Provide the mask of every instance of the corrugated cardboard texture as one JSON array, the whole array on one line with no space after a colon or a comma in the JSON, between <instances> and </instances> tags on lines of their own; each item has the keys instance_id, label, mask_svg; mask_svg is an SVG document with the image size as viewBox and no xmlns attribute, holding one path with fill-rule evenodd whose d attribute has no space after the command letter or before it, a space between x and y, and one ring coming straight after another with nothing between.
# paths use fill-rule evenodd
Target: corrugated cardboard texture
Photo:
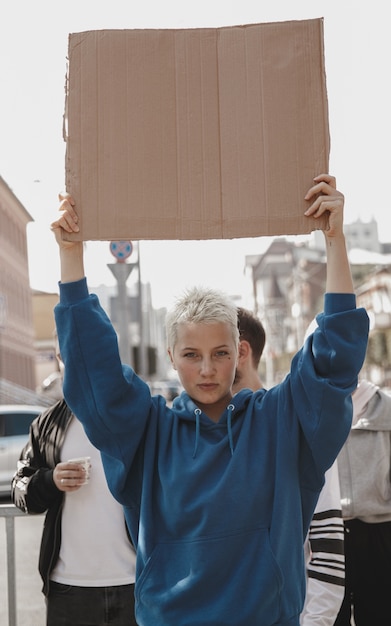
<instances>
[{"instance_id":1,"label":"corrugated cardboard texture","mask_svg":"<svg viewBox=\"0 0 391 626\"><path fill-rule=\"evenodd\" d=\"M303 216L308 205L303 198L314 176L328 171L329 135L322 18L221 28L149 30L106 30L77 33L69 35L69 60L66 111L66 188L75 199L81 225L80 240L152 239L212 239L307 233L326 224Z\"/></svg>"}]
</instances>

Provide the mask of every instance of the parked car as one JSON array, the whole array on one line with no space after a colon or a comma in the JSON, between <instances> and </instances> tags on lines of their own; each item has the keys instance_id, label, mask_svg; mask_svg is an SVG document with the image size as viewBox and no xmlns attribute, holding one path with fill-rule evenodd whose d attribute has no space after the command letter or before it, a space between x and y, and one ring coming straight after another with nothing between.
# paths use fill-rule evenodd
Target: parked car
<instances>
[{"instance_id":1,"label":"parked car","mask_svg":"<svg viewBox=\"0 0 391 626\"><path fill-rule=\"evenodd\" d=\"M43 412L47 407L36 405L0 405L0 497L9 496L11 491L11 480L16 469L18 460L23 446L27 443L30 425L34 418Z\"/></svg>"}]
</instances>

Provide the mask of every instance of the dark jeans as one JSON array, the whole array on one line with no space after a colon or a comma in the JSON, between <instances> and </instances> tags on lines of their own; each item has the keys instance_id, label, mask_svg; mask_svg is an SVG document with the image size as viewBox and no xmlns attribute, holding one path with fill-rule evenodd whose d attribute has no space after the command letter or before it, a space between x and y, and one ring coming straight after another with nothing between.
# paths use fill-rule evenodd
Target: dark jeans
<instances>
[{"instance_id":1,"label":"dark jeans","mask_svg":"<svg viewBox=\"0 0 391 626\"><path fill-rule=\"evenodd\" d=\"M48 598L46 599L47 611L47 626L137 626L134 615L134 585L127 585L108 587L82 587L65 585L51 581Z\"/></svg>"},{"instance_id":2,"label":"dark jeans","mask_svg":"<svg viewBox=\"0 0 391 626\"><path fill-rule=\"evenodd\" d=\"M391 522L372 524L365 523L359 520L350 520L345 522L345 596L334 626L351 626L351 615L354 615L355 626L391 626L391 604L390 600L391 588Z\"/></svg>"}]
</instances>

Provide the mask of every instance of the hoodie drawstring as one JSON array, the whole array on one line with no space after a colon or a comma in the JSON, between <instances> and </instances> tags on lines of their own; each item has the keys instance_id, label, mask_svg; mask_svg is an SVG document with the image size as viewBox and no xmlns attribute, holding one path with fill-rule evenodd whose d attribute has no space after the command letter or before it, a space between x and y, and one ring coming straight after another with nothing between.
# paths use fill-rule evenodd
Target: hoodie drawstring
<instances>
[{"instance_id":1,"label":"hoodie drawstring","mask_svg":"<svg viewBox=\"0 0 391 626\"><path fill-rule=\"evenodd\" d=\"M195 444L193 453L192 457L195 458L197 452L199 439L200 429L200 418L201 410L198 408L194 410L196 421L196 431Z\"/></svg>"},{"instance_id":2,"label":"hoodie drawstring","mask_svg":"<svg viewBox=\"0 0 391 626\"><path fill-rule=\"evenodd\" d=\"M234 453L234 447L232 429L232 417L235 406L231 403L227 408L228 412L227 425L228 437L231 454L232 457ZM196 428L195 443L192 458L195 458L197 453L200 433L200 420L201 410L198 408L194 410L196 424Z\"/></svg>"},{"instance_id":3,"label":"hoodie drawstring","mask_svg":"<svg viewBox=\"0 0 391 626\"><path fill-rule=\"evenodd\" d=\"M228 414L227 425L228 435L231 453L231 456L233 456L234 452L233 438L232 429L232 418L233 412L235 408L233 404L229 404L227 408L229 412Z\"/></svg>"}]
</instances>

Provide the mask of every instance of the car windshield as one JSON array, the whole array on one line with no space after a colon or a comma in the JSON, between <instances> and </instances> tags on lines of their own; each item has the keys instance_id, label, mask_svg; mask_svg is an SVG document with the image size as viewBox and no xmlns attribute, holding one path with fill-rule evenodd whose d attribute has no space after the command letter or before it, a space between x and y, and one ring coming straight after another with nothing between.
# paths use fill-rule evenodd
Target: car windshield
<instances>
[{"instance_id":1,"label":"car windshield","mask_svg":"<svg viewBox=\"0 0 391 626\"><path fill-rule=\"evenodd\" d=\"M11 436L24 435L29 432L29 427L32 421L37 415L31 412L24 413L4 414L0 415L0 436L7 437Z\"/></svg>"}]
</instances>

